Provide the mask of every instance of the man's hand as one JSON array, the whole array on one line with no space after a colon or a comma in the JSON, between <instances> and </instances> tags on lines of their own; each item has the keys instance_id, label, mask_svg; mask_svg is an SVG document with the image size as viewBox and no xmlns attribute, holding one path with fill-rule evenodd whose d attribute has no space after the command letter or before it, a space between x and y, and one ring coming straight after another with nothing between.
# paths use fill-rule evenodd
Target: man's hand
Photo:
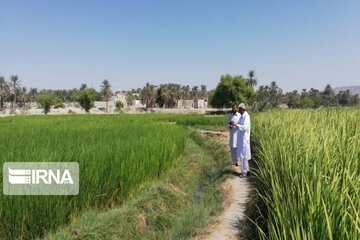
<instances>
[{"instance_id":1,"label":"man's hand","mask_svg":"<svg viewBox=\"0 0 360 240\"><path fill-rule=\"evenodd\" d=\"M231 129L234 125L234 122L232 121L230 121L229 125Z\"/></svg>"}]
</instances>

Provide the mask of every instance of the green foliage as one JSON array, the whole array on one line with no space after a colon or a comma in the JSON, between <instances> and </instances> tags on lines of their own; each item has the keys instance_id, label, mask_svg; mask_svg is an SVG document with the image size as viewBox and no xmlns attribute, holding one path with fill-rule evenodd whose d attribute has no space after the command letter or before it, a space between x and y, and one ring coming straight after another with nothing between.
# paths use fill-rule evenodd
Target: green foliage
<instances>
[{"instance_id":1,"label":"green foliage","mask_svg":"<svg viewBox=\"0 0 360 240\"><path fill-rule=\"evenodd\" d=\"M173 84L169 83L171 84L161 84L159 88L157 90L156 99L156 103L160 106L158 107L162 107L164 106L168 108L176 107L177 106L177 102L180 97L181 93L181 88L179 84Z\"/></svg>"},{"instance_id":2,"label":"green foliage","mask_svg":"<svg viewBox=\"0 0 360 240\"><path fill-rule=\"evenodd\" d=\"M255 72L254 70L250 70L248 73L247 83L250 87L253 87L257 85L257 80L255 76Z\"/></svg>"},{"instance_id":3,"label":"green foliage","mask_svg":"<svg viewBox=\"0 0 360 240\"><path fill-rule=\"evenodd\" d=\"M62 101L59 97L56 97L54 100L54 108L64 108L64 105Z\"/></svg>"},{"instance_id":4,"label":"green foliage","mask_svg":"<svg viewBox=\"0 0 360 240\"><path fill-rule=\"evenodd\" d=\"M80 106L88 113L89 113L89 111L94 105L94 101L98 101L102 100L102 98L101 94L95 91L95 90L91 88L89 89L85 89L80 91L76 98L76 101L79 102Z\"/></svg>"},{"instance_id":5,"label":"green foliage","mask_svg":"<svg viewBox=\"0 0 360 240\"><path fill-rule=\"evenodd\" d=\"M222 75L220 81L217 86L213 95L211 95L210 101L210 105L214 107L231 107L234 103L238 104L242 102L246 104L251 104L255 101L256 97L256 93L254 92L253 88L248 86L247 81L241 76L232 76L229 74L225 74L227 75Z\"/></svg>"},{"instance_id":6,"label":"green foliage","mask_svg":"<svg viewBox=\"0 0 360 240\"><path fill-rule=\"evenodd\" d=\"M110 82L106 79L105 79L102 84L101 86L101 90L100 92L102 95L105 101L109 101L109 98L110 100L112 94Z\"/></svg>"},{"instance_id":7,"label":"green foliage","mask_svg":"<svg viewBox=\"0 0 360 240\"><path fill-rule=\"evenodd\" d=\"M304 97L300 99L302 100L298 100L292 99L288 102L288 107L291 108L295 108L293 109L300 108L304 108L302 109L311 108L317 108L318 106L313 100L308 97Z\"/></svg>"},{"instance_id":8,"label":"green foliage","mask_svg":"<svg viewBox=\"0 0 360 240\"><path fill-rule=\"evenodd\" d=\"M336 105L336 99L335 94L331 86L328 84L325 88L323 92L322 93L322 104L325 106L332 106Z\"/></svg>"},{"instance_id":9,"label":"green foliage","mask_svg":"<svg viewBox=\"0 0 360 240\"><path fill-rule=\"evenodd\" d=\"M300 103L302 108L314 108L315 106L315 104L313 100L312 101L309 97L306 97L302 98Z\"/></svg>"},{"instance_id":10,"label":"green foliage","mask_svg":"<svg viewBox=\"0 0 360 240\"><path fill-rule=\"evenodd\" d=\"M256 106L258 111L267 110L269 110L275 108L281 103L282 97L282 89L278 86L276 82L272 81L270 85L260 86L257 92L257 102Z\"/></svg>"},{"instance_id":11,"label":"green foliage","mask_svg":"<svg viewBox=\"0 0 360 240\"><path fill-rule=\"evenodd\" d=\"M300 105L300 101L294 99L290 99L288 102L288 104L287 104L289 108L295 109L300 108L301 104Z\"/></svg>"},{"instance_id":12,"label":"green foliage","mask_svg":"<svg viewBox=\"0 0 360 240\"><path fill-rule=\"evenodd\" d=\"M312 100L312 99L308 97L304 97L299 100L291 99L290 99L287 105L288 105L289 108L296 109L302 109L313 108L317 108L321 106L321 102L316 100Z\"/></svg>"},{"instance_id":13,"label":"green foliage","mask_svg":"<svg viewBox=\"0 0 360 240\"><path fill-rule=\"evenodd\" d=\"M124 106L123 102L119 101L117 101L116 104L116 109L117 111L121 111L124 107Z\"/></svg>"},{"instance_id":14,"label":"green foliage","mask_svg":"<svg viewBox=\"0 0 360 240\"><path fill-rule=\"evenodd\" d=\"M141 102L147 107L145 108L154 107L155 105L156 95L155 86L150 84L151 83L146 83L146 86L141 90L140 94Z\"/></svg>"},{"instance_id":15,"label":"green foliage","mask_svg":"<svg viewBox=\"0 0 360 240\"><path fill-rule=\"evenodd\" d=\"M50 110L51 106L53 103L53 95L49 94L41 94L37 96L37 101L44 109L44 113L47 114Z\"/></svg>"}]
</instances>

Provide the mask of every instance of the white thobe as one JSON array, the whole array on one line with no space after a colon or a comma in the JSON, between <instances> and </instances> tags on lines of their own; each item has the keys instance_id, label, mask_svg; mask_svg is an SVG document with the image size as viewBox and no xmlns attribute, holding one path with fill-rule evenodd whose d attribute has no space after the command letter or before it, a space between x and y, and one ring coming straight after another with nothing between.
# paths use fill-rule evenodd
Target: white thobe
<instances>
[{"instance_id":1,"label":"white thobe","mask_svg":"<svg viewBox=\"0 0 360 240\"><path fill-rule=\"evenodd\" d=\"M238 128L237 135L237 156L240 157L242 168L242 172L246 173L249 169L248 163L247 161L251 159L250 138L250 131L251 127L250 120L250 115L245 111L241 116L236 126L237 130Z\"/></svg>"},{"instance_id":2,"label":"white thobe","mask_svg":"<svg viewBox=\"0 0 360 240\"><path fill-rule=\"evenodd\" d=\"M230 130L229 145L230 148L236 148L237 146L237 133L238 129L236 127L232 127ZM236 114L232 113L228 116L227 126L230 127L230 123L232 120L235 124L236 123L239 121L240 117L240 113L238 112L234 113Z\"/></svg>"}]
</instances>

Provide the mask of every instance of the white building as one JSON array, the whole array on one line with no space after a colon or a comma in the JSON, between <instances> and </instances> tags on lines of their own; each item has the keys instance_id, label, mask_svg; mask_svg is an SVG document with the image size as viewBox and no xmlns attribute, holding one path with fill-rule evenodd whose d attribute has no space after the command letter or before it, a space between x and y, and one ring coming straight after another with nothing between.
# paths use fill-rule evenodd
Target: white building
<instances>
[{"instance_id":1,"label":"white building","mask_svg":"<svg viewBox=\"0 0 360 240\"><path fill-rule=\"evenodd\" d=\"M207 107L207 100L201 99L196 100L198 101L191 100L179 99L178 102L177 108L182 109L206 109Z\"/></svg>"},{"instance_id":2,"label":"white building","mask_svg":"<svg viewBox=\"0 0 360 240\"><path fill-rule=\"evenodd\" d=\"M115 102L116 103L117 101L121 101L124 105L125 106L127 106L126 95L126 93L121 92L119 93L118 93L115 95L111 97L111 100Z\"/></svg>"}]
</instances>

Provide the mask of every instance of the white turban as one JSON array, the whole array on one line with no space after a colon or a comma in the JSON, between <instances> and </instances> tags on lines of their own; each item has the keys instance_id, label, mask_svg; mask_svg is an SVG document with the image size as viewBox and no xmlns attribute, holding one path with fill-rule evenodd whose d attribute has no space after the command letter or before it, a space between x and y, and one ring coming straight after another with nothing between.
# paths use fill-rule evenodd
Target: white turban
<instances>
[{"instance_id":1,"label":"white turban","mask_svg":"<svg viewBox=\"0 0 360 240\"><path fill-rule=\"evenodd\" d=\"M238 105L238 107L243 109L246 110L246 105L243 103L242 103Z\"/></svg>"}]
</instances>

